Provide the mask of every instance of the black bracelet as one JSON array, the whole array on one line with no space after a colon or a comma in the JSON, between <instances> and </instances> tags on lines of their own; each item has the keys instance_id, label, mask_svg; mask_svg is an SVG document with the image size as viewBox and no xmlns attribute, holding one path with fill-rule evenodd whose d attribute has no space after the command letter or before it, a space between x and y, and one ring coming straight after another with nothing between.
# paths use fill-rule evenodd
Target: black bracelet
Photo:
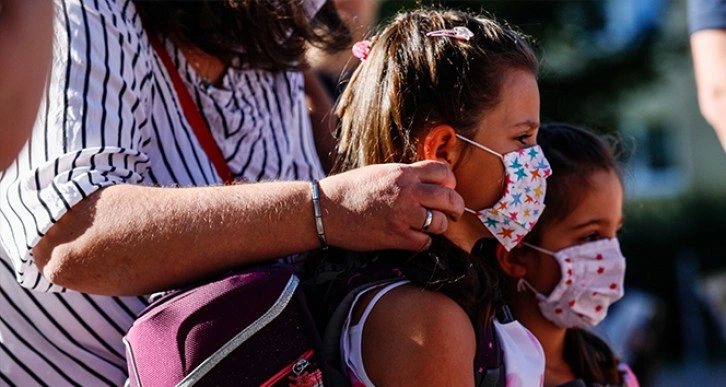
<instances>
[{"instance_id":1,"label":"black bracelet","mask_svg":"<svg viewBox=\"0 0 726 387\"><path fill-rule=\"evenodd\" d=\"M319 184L318 180L312 180L312 200L315 219L316 229L318 238L322 249L327 251L328 246L323 224L322 216L322 212L320 203Z\"/></svg>"}]
</instances>

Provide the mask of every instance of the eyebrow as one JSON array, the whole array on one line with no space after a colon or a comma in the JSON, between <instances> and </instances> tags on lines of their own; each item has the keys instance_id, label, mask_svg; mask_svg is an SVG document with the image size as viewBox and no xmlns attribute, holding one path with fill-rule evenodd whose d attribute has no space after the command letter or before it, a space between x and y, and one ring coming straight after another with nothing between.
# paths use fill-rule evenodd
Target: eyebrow
<instances>
[{"instance_id":1,"label":"eyebrow","mask_svg":"<svg viewBox=\"0 0 726 387\"><path fill-rule=\"evenodd\" d=\"M537 121L526 120L518 123L513 126L516 127L525 126L529 129L532 130L540 127L540 123L541 122Z\"/></svg>"},{"instance_id":2,"label":"eyebrow","mask_svg":"<svg viewBox=\"0 0 726 387\"><path fill-rule=\"evenodd\" d=\"M572 229L575 230L581 229L593 225L605 224L607 223L605 220L601 219L592 219L592 220L573 226ZM622 215L618 223L618 228L622 227L622 226L624 222L624 218Z\"/></svg>"}]
</instances>

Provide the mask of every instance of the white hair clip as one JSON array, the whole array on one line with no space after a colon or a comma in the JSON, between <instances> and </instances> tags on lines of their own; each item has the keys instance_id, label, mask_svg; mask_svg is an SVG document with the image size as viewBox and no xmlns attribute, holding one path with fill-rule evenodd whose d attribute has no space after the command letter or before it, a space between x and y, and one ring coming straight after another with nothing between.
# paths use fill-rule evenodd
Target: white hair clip
<instances>
[{"instance_id":1,"label":"white hair clip","mask_svg":"<svg viewBox=\"0 0 726 387\"><path fill-rule=\"evenodd\" d=\"M445 29L428 32L425 36L442 36L451 37L460 40L464 40L468 41L472 37L474 36L474 33L466 27L461 26L457 26L452 29Z\"/></svg>"}]
</instances>

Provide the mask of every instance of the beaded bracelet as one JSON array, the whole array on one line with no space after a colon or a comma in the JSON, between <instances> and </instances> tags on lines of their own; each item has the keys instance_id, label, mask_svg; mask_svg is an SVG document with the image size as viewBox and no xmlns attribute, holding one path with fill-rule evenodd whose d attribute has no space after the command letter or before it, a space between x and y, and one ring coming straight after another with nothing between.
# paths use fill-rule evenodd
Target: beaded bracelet
<instances>
[{"instance_id":1,"label":"beaded bracelet","mask_svg":"<svg viewBox=\"0 0 726 387\"><path fill-rule=\"evenodd\" d=\"M314 212L317 235L320 243L323 250L327 250L328 248L327 240L324 229L322 217L322 212L320 203L319 184L318 180L312 180L312 200Z\"/></svg>"}]
</instances>

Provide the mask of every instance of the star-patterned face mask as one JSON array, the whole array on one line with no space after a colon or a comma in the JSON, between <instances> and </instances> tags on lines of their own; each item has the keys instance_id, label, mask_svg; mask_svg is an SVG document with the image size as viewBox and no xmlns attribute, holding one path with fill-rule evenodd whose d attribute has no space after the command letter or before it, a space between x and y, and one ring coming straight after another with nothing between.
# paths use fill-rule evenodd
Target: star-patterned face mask
<instances>
[{"instance_id":1,"label":"star-patterned face mask","mask_svg":"<svg viewBox=\"0 0 726 387\"><path fill-rule=\"evenodd\" d=\"M536 145L531 147L520 149L503 155L469 139L457 134L458 138L476 147L498 156L503 162L505 169L505 183L503 197L491 208L475 211L465 207L466 211L475 214L483 224L502 245L508 252L519 243L532 229L541 215L544 208L544 201L546 190L546 178L552 174L551 168L540 147Z\"/></svg>"},{"instance_id":2,"label":"star-patterned face mask","mask_svg":"<svg viewBox=\"0 0 726 387\"><path fill-rule=\"evenodd\" d=\"M518 281L518 291L530 289L538 299L538 306L543 316L558 326L565 328L589 328L596 325L605 318L609 306L623 296L623 287L626 263L616 238L611 238L586 243L566 248L557 252L553 252L524 242L526 246L554 257L561 267L561 279L551 293L547 296L539 292L523 278Z\"/></svg>"}]
</instances>

